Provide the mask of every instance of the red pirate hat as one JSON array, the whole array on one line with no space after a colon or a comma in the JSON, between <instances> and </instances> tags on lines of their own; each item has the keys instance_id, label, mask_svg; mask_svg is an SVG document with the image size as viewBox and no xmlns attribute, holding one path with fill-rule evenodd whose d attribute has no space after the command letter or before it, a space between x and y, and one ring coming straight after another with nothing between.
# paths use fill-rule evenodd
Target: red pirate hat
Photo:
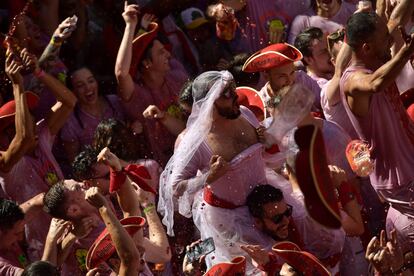
<instances>
[{"instance_id":1,"label":"red pirate hat","mask_svg":"<svg viewBox=\"0 0 414 276\"><path fill-rule=\"evenodd\" d=\"M219 263L210 268L204 275L205 276L244 276L246 272L246 259L242 255L231 260L231 262L227 263Z\"/></svg>"},{"instance_id":2,"label":"red pirate hat","mask_svg":"<svg viewBox=\"0 0 414 276\"><path fill-rule=\"evenodd\" d=\"M132 55L131 64L129 72L132 77L135 78L138 68L139 65L142 59L142 57L145 51L149 45L155 38L157 36L158 30L158 24L154 22L151 22L148 27L148 31L142 34L141 34L134 39L132 43Z\"/></svg>"},{"instance_id":3,"label":"red pirate hat","mask_svg":"<svg viewBox=\"0 0 414 276\"><path fill-rule=\"evenodd\" d=\"M300 150L296 157L295 164L297 180L305 198L305 205L310 216L319 223L330 228L341 228L341 223L340 214L337 199L331 179L326 158L324 142L323 137L319 128L313 125L308 125L299 128L295 133L295 140Z\"/></svg>"},{"instance_id":4,"label":"red pirate hat","mask_svg":"<svg viewBox=\"0 0 414 276\"><path fill-rule=\"evenodd\" d=\"M312 254L301 250L295 243L287 242L280 242L276 244L272 247L272 251L277 255L285 260L287 264L291 266L297 271L301 273L306 276L332 276L328 269L324 267L322 263Z\"/></svg>"},{"instance_id":5,"label":"red pirate hat","mask_svg":"<svg viewBox=\"0 0 414 276\"><path fill-rule=\"evenodd\" d=\"M15 100L11 100L0 107L0 130L2 130L14 122L16 107ZM39 97L34 93L30 91L24 92L26 99L29 110L34 110L37 105L39 101Z\"/></svg>"},{"instance_id":6,"label":"red pirate hat","mask_svg":"<svg viewBox=\"0 0 414 276\"><path fill-rule=\"evenodd\" d=\"M268 70L272 68L281 67L288 64L302 59L302 53L298 49L291 45L286 43L276 43L278 44L273 44L257 52L247 59L242 69L245 72L253 73L254 72L259 72Z\"/></svg>"},{"instance_id":7,"label":"red pirate hat","mask_svg":"<svg viewBox=\"0 0 414 276\"><path fill-rule=\"evenodd\" d=\"M265 108L264 103L260 96L256 90L250 87L244 86L236 88L236 92L238 96L238 100L237 101L239 104L244 106L248 108L254 113L256 117L259 121L263 121L263 120L265 116Z\"/></svg>"},{"instance_id":8,"label":"red pirate hat","mask_svg":"<svg viewBox=\"0 0 414 276\"><path fill-rule=\"evenodd\" d=\"M104 262L113 255L116 251L109 233L105 228L89 249L86 258L86 266L88 269L92 269L98 266L100 263ZM145 225L146 220L142 217L132 216L120 220L120 222L126 231L132 236Z\"/></svg>"},{"instance_id":9,"label":"red pirate hat","mask_svg":"<svg viewBox=\"0 0 414 276\"><path fill-rule=\"evenodd\" d=\"M408 109L408 107L414 103L414 88L412 88L404 92L400 95L400 98L405 108Z\"/></svg>"}]
</instances>

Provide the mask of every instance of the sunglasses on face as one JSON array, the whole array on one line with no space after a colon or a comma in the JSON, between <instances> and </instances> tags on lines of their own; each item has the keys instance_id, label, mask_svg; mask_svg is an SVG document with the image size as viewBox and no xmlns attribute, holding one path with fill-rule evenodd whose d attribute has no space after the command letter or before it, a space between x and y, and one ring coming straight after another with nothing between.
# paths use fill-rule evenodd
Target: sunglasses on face
<instances>
[{"instance_id":1,"label":"sunglasses on face","mask_svg":"<svg viewBox=\"0 0 414 276\"><path fill-rule=\"evenodd\" d=\"M284 217L288 218L292 215L293 207L291 205L287 204L287 208L285 212L281 214L276 215L269 219L271 220L276 224L277 224L281 223Z\"/></svg>"}]
</instances>

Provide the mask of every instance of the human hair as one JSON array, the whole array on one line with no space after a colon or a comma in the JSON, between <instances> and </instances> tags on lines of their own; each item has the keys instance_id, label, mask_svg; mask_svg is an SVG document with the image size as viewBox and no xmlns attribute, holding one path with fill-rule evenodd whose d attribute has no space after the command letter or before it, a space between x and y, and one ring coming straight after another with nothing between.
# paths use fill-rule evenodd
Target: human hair
<instances>
[{"instance_id":1,"label":"human hair","mask_svg":"<svg viewBox=\"0 0 414 276\"><path fill-rule=\"evenodd\" d=\"M332 58L336 59L337 55L338 55L339 51L336 50L334 46L336 43L343 42L344 40L345 35L345 31L344 29L340 29L336 31L332 33L331 33L327 36L328 50Z\"/></svg>"},{"instance_id":2,"label":"human hair","mask_svg":"<svg viewBox=\"0 0 414 276\"><path fill-rule=\"evenodd\" d=\"M49 214L53 217L55 218L66 219L66 213L64 205L65 201L65 193L64 180L61 180L57 182L57 183L50 187L50 188L44 197L43 202L44 207L43 208L45 212Z\"/></svg>"},{"instance_id":3,"label":"human hair","mask_svg":"<svg viewBox=\"0 0 414 276\"><path fill-rule=\"evenodd\" d=\"M346 42L353 50L357 50L359 48L373 36L376 30L377 24L379 18L376 13L372 12L369 13L363 12L357 13L352 15L348 20L346 27Z\"/></svg>"},{"instance_id":4,"label":"human hair","mask_svg":"<svg viewBox=\"0 0 414 276\"><path fill-rule=\"evenodd\" d=\"M142 55L140 63L138 66L139 71L142 72L145 67L144 66L143 61L146 60L152 61L152 49L154 45L155 40L157 40L162 44L165 46L167 44L169 44L169 42L168 38L164 35L162 33L158 32L157 36L148 44Z\"/></svg>"},{"instance_id":5,"label":"human hair","mask_svg":"<svg viewBox=\"0 0 414 276\"><path fill-rule=\"evenodd\" d=\"M94 176L94 171L93 167L97 162L97 157L98 153L93 147L88 145L85 149L76 156L72 164L72 169L73 175L75 180L80 181L82 181L90 179Z\"/></svg>"},{"instance_id":6,"label":"human hair","mask_svg":"<svg viewBox=\"0 0 414 276\"><path fill-rule=\"evenodd\" d=\"M25 215L23 211L19 205L15 202L10 200L4 199L0 199L0 229L3 230L8 230L12 228L13 228L14 224L19 221L24 219Z\"/></svg>"},{"instance_id":7,"label":"human hair","mask_svg":"<svg viewBox=\"0 0 414 276\"><path fill-rule=\"evenodd\" d=\"M229 69L228 70L233 76L237 86L254 86L258 83L260 78L260 74L258 72L252 73L248 73L243 71L242 68L249 56L247 53L240 53L242 54L235 55L230 63Z\"/></svg>"},{"instance_id":8,"label":"human hair","mask_svg":"<svg viewBox=\"0 0 414 276\"><path fill-rule=\"evenodd\" d=\"M317 11L317 0L311 0L310 8L311 7L316 13ZM335 1L339 1L337 2L341 4L342 2L342 0L332 0Z\"/></svg>"},{"instance_id":9,"label":"human hair","mask_svg":"<svg viewBox=\"0 0 414 276\"><path fill-rule=\"evenodd\" d=\"M122 122L113 118L109 118L111 119L104 120L99 123L95 131L93 142L93 146L97 152L100 152L103 148L108 147L112 153L113 153L119 158L125 161L129 161L138 159L140 154L139 148L135 146L136 140L133 135L131 130Z\"/></svg>"},{"instance_id":10,"label":"human hair","mask_svg":"<svg viewBox=\"0 0 414 276\"><path fill-rule=\"evenodd\" d=\"M263 215L263 206L268 203L273 202L280 202L284 198L281 190L272 186L268 184L256 186L248 196L246 200L247 205L251 215L257 218L261 218Z\"/></svg>"},{"instance_id":11,"label":"human hair","mask_svg":"<svg viewBox=\"0 0 414 276\"><path fill-rule=\"evenodd\" d=\"M24 271L23 270L22 276L59 276L60 274L59 270L53 265L51 263L44 261L35 261L27 266Z\"/></svg>"},{"instance_id":12,"label":"human hair","mask_svg":"<svg viewBox=\"0 0 414 276\"><path fill-rule=\"evenodd\" d=\"M192 88L193 80L189 80L185 82L180 92L179 101L180 102L189 106L190 107L192 107L193 103Z\"/></svg>"},{"instance_id":13,"label":"human hair","mask_svg":"<svg viewBox=\"0 0 414 276\"><path fill-rule=\"evenodd\" d=\"M303 55L305 57L311 57L312 55L312 50L311 48L313 40L317 39L322 41L323 39L323 31L319 28L315 27L311 27L304 30L295 38L294 45ZM303 58L302 61L306 67L307 63Z\"/></svg>"}]
</instances>

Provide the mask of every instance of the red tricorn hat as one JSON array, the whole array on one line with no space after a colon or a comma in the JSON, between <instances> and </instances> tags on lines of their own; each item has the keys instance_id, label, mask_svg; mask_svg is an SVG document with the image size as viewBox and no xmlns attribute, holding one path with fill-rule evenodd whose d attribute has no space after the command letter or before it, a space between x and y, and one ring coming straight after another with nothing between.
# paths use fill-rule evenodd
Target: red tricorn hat
<instances>
[{"instance_id":1,"label":"red tricorn hat","mask_svg":"<svg viewBox=\"0 0 414 276\"><path fill-rule=\"evenodd\" d=\"M134 39L132 43L132 55L131 64L129 72L133 79L134 78L135 78L138 68L139 65L142 59L144 53L151 42L156 38L158 31L158 24L154 22L151 22L148 26L148 31L144 33L141 34Z\"/></svg>"},{"instance_id":2,"label":"red tricorn hat","mask_svg":"<svg viewBox=\"0 0 414 276\"><path fill-rule=\"evenodd\" d=\"M322 263L312 254L301 250L295 243L287 242L280 242L276 244L271 248L273 252L280 257L285 260L285 262L291 266L297 271L301 273L306 276L332 276L328 269L324 267Z\"/></svg>"},{"instance_id":3,"label":"red tricorn hat","mask_svg":"<svg viewBox=\"0 0 414 276\"><path fill-rule=\"evenodd\" d=\"M237 99L238 104L242 105L248 108L254 113L256 117L259 121L263 121L265 117L265 106L263 101L258 92L254 89L250 87L244 86L236 88L236 92L238 96L238 101Z\"/></svg>"},{"instance_id":4,"label":"red tricorn hat","mask_svg":"<svg viewBox=\"0 0 414 276\"><path fill-rule=\"evenodd\" d=\"M219 263L210 268L204 275L205 276L244 276L246 272L246 259L242 255L231 260L231 262L227 263Z\"/></svg>"},{"instance_id":5,"label":"red tricorn hat","mask_svg":"<svg viewBox=\"0 0 414 276\"><path fill-rule=\"evenodd\" d=\"M11 100L0 107L0 130L2 130L14 122L15 115L16 111L16 107L15 100ZM39 101L39 97L34 93L30 91L28 91L24 93L29 110L34 110L36 107Z\"/></svg>"},{"instance_id":6,"label":"red tricorn hat","mask_svg":"<svg viewBox=\"0 0 414 276\"><path fill-rule=\"evenodd\" d=\"M341 221L338 203L331 178L326 158L326 154L323 137L319 128L313 125L308 125L299 128L295 133L295 140L300 150L296 156L295 165L297 180L305 198L305 206L310 216L319 223L327 227L336 229L341 227Z\"/></svg>"},{"instance_id":7,"label":"red tricorn hat","mask_svg":"<svg viewBox=\"0 0 414 276\"><path fill-rule=\"evenodd\" d=\"M109 259L116 251L109 233L105 228L89 249L86 259L86 266L88 269L92 269L96 267L101 263ZM131 216L120 220L120 222L126 231L132 236L145 225L146 220L142 217L135 216Z\"/></svg>"},{"instance_id":8,"label":"red tricorn hat","mask_svg":"<svg viewBox=\"0 0 414 276\"><path fill-rule=\"evenodd\" d=\"M286 43L276 43L278 44L273 44L257 52L247 59L242 69L245 72L249 72L249 73L265 71L274 68L281 67L288 64L302 59L302 53L298 49L291 45Z\"/></svg>"}]
</instances>

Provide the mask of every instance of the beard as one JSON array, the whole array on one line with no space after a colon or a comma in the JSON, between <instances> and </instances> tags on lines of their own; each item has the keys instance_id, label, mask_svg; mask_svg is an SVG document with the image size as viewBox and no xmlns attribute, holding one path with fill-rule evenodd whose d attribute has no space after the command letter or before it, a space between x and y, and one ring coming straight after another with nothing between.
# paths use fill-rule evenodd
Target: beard
<instances>
[{"instance_id":1,"label":"beard","mask_svg":"<svg viewBox=\"0 0 414 276\"><path fill-rule=\"evenodd\" d=\"M239 117L241 113L239 108L238 107L236 111L234 108L217 108L217 111L219 115L225 118L230 120L234 120L238 118Z\"/></svg>"}]
</instances>

